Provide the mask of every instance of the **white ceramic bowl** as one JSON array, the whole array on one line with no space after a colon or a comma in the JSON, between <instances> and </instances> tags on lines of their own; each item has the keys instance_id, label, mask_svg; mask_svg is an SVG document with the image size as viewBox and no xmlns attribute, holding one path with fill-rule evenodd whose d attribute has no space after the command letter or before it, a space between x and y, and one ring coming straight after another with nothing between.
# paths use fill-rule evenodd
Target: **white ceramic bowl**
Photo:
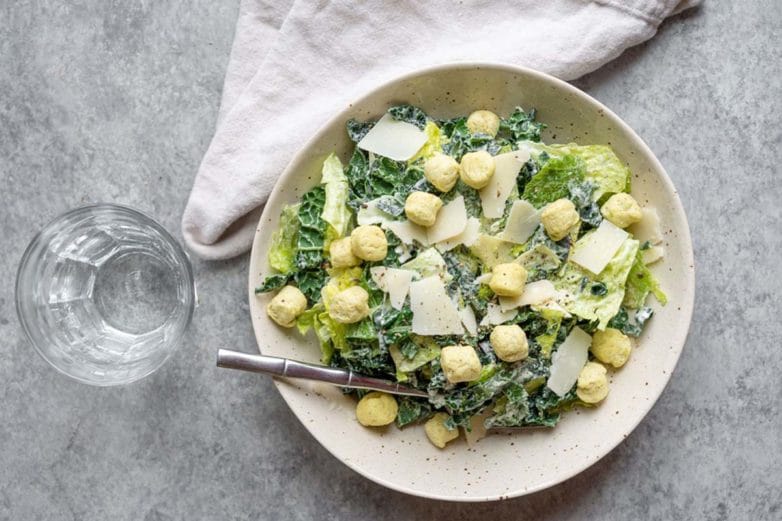
<instances>
[{"instance_id":1,"label":"white ceramic bowl","mask_svg":"<svg viewBox=\"0 0 782 521\"><path fill-rule=\"evenodd\" d=\"M375 89L334 117L303 147L280 177L262 215L252 250L249 278L249 301L255 334L261 353L315 362L319 359L319 347L314 337L302 338L296 331L279 328L267 318L264 308L269 296L256 296L253 291L262 276L268 273L267 248L282 207L293 202L319 180L322 161L333 150L346 162L354 146L345 133L345 124L351 117L361 120L380 117L390 105L406 102L419 106L432 117L443 118L467 114L476 109L488 109L505 116L517 105L538 110L538 119L549 125L542 139L548 143L609 144L633 171L632 194L644 205L658 209L664 232L666 256L654 269L670 299L668 305L657 309L626 366L611 377L611 393L599 408L567 413L556 429L512 434L491 435L469 448L463 438L440 450L429 443L420 425L400 430L393 425L381 430L364 428L355 421L355 400L331 386L307 382L278 380L275 384L293 412L319 442L339 460L375 482L400 491L424 497L461 501L485 501L520 496L552 486L581 472L611 451L639 424L661 394L672 373L683 348L691 318L694 294L693 254L687 221L673 184L649 148L625 123L600 103L569 84L542 73L514 66L483 64L455 64L422 70L402 77Z\"/></svg>"}]
</instances>

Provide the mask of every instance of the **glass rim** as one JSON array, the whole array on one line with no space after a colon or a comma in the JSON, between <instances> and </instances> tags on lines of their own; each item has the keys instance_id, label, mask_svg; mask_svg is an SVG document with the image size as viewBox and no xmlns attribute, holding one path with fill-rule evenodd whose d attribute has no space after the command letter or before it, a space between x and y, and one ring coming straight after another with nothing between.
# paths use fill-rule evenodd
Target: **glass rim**
<instances>
[{"instance_id":1,"label":"glass rim","mask_svg":"<svg viewBox=\"0 0 782 521\"><path fill-rule=\"evenodd\" d=\"M102 202L98 202L78 206L59 214L46 222L35 234L26 247L20 259L16 274L14 289L14 295L16 314L25 336L38 355L59 373L75 381L97 387L108 387L126 385L140 380L154 373L164 365L179 347L194 315L197 293L192 265L189 256L186 251L170 232L155 219L140 210L122 204ZM51 360L37 342L26 317L23 308L21 285L23 275L30 261L35 248L39 246L46 231L60 222L72 216L94 209L112 209L121 211L146 221L159 232L166 242L172 247L177 258L179 268L185 267L183 271L186 277L188 302L185 319L182 328L182 334L174 341L174 345L158 365L146 372L128 379L111 382L101 382L87 379L68 372Z\"/></svg>"}]
</instances>

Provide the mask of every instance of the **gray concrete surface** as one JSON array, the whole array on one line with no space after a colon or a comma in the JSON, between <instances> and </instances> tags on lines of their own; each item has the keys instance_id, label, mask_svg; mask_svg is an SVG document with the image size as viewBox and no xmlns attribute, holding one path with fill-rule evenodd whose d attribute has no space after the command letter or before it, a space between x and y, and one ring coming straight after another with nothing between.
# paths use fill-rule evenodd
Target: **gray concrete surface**
<instances>
[{"instance_id":1,"label":"gray concrete surface","mask_svg":"<svg viewBox=\"0 0 782 521\"><path fill-rule=\"evenodd\" d=\"M615 110L648 141L676 182L689 215L697 261L696 311L688 343L668 389L644 422L619 448L583 474L555 488L521 499L492 504L449 504L408 497L371 483L338 462L310 437L266 380L216 371L213 361L218 345L249 349L254 344L245 300L246 258L217 263L194 262L202 299L184 348L155 376L125 388L99 389L79 385L53 372L22 338L13 307L13 281L17 263L29 238L49 218L86 201L114 201L140 207L176 231L194 172L211 136L239 2L38 1L4 1L0 7L0 226L3 248L0 264L0 520L369 519L704 519L769 520L782 518L782 424L780 409L782 309L780 137L782 6L777 0L731 2L707 1L703 8L665 22L656 38L576 83Z\"/></svg>"}]
</instances>

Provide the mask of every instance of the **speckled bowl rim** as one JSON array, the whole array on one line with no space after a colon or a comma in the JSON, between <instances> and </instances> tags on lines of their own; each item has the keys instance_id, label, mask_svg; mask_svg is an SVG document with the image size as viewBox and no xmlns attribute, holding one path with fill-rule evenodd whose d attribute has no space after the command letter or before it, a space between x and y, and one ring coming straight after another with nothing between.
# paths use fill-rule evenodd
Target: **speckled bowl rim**
<instances>
[{"instance_id":1,"label":"speckled bowl rim","mask_svg":"<svg viewBox=\"0 0 782 521\"><path fill-rule=\"evenodd\" d=\"M326 134L335 120L345 120L354 106L365 103L390 86L435 73L464 70L491 70L527 76L545 86L554 87L574 96L580 102L602 112L617 126L617 130L630 138L634 147L649 159L651 167L672 197L671 204L673 211L685 226L676 230L690 268L685 270L686 276L678 290L682 298L681 312L685 320L680 323L687 329L675 347L675 364L663 375L664 383L656 397L648 402L643 412L627 431L610 443L596 459L561 470L557 477L517 491L477 496L462 497L432 493L403 486L379 477L351 460L344 460L318 436L309 423L305 422L299 410L290 403L289 393L301 392L284 381L274 379L274 385L295 415L323 447L344 464L369 479L388 488L419 497L456 502L487 502L523 496L555 486L577 475L601 460L621 443L643 420L662 394L676 367L688 335L693 313L695 288L694 257L688 221L676 189L661 163L640 136L616 114L597 100L569 83L542 72L522 66L487 62L457 62L419 69L381 84L348 105L324 124L296 154L275 183L270 200L274 197L295 173L297 165L303 161L309 149ZM268 217L267 212L272 205L266 205L260 218L251 253L248 284L248 295L253 326L256 338L262 337L264 325L251 313L257 305L254 290L258 281L253 267L257 265L264 246L260 239L261 226Z\"/></svg>"}]
</instances>

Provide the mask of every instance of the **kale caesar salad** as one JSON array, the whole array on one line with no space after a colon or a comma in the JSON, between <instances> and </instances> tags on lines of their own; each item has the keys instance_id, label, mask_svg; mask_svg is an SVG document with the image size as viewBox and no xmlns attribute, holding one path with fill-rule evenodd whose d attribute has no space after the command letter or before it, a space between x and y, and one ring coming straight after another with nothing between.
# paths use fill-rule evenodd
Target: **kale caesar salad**
<instances>
[{"instance_id":1,"label":"kale caesar salad","mask_svg":"<svg viewBox=\"0 0 782 521\"><path fill-rule=\"evenodd\" d=\"M366 427L422 425L430 441L440 449L459 436L461 427L467 433L492 429L556 425L563 413L575 407L595 407L609 392L607 370L619 370L629 359L634 342L653 313L648 301L650 293L664 306L666 297L648 266L664 256L656 210L642 207L630 194L631 172L607 145L542 144L543 123L536 121L536 112L518 107L504 119L486 109L449 120L435 120L413 105L392 106L377 122L348 121L347 133L356 146L346 165L334 153L324 159L320 183L282 211L267 257L273 272L264 278L255 293L276 292L266 308L269 317L280 326L313 333L319 341L324 364L396 381L427 392L429 399L345 389L357 395L356 419Z\"/></svg>"}]
</instances>

